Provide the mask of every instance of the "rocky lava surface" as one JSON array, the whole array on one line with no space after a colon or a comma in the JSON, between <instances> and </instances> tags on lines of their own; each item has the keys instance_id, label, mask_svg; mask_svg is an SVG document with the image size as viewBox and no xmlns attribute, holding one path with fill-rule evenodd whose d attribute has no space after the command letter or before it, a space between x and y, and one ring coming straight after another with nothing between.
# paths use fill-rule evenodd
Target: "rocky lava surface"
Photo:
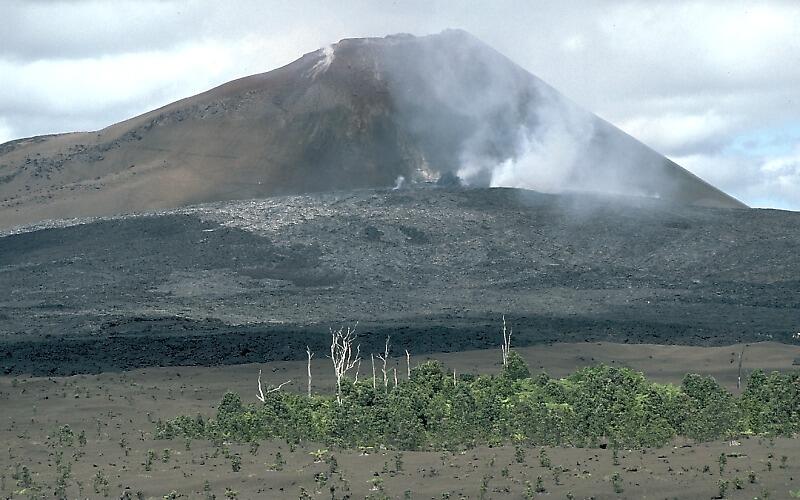
<instances>
[{"instance_id":1,"label":"rocky lava surface","mask_svg":"<svg viewBox=\"0 0 800 500\"><path fill-rule=\"evenodd\" d=\"M515 345L596 340L643 343L709 345L761 340L799 343L800 318L800 214L773 210L699 208L673 205L653 199L579 195L548 195L525 190L420 188L411 190L368 190L205 204L161 213L42 223L0 232L0 367L5 373L68 374L160 365L229 364L303 358L306 345L324 353L329 329L357 323L363 350L375 352L389 334L393 344L417 353L497 346L502 314L513 327Z\"/></svg>"}]
</instances>

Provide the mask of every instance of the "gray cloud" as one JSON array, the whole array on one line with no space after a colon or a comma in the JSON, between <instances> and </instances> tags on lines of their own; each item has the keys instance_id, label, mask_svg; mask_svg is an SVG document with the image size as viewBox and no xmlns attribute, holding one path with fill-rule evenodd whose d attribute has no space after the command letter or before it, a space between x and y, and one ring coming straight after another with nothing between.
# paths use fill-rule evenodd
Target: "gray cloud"
<instances>
[{"instance_id":1,"label":"gray cloud","mask_svg":"<svg viewBox=\"0 0 800 500\"><path fill-rule=\"evenodd\" d=\"M199 24L198 13L186 9L182 14L180 3L145 1L137 3L126 2L72 1L40 1L12 0L3 4L3 14L0 18L0 32L4 33L3 43L0 47L0 56L7 60L22 62L46 59L80 58L129 52L164 49L182 41L192 38L192 26Z\"/></svg>"},{"instance_id":2,"label":"gray cloud","mask_svg":"<svg viewBox=\"0 0 800 500\"><path fill-rule=\"evenodd\" d=\"M798 136L785 131L799 125L800 65L793 63L800 51L796 28L800 23L800 6L796 2L676 1L516 1L476 2L462 0L375 2L364 0L286 2L255 0L230 2L198 1L6 1L0 4L0 141L36 134L99 128L235 78L273 68L343 37L380 36L393 32L432 33L452 26L466 29L589 110L606 119L746 202L800 210L800 173L791 161L797 156ZM756 133L762 136L758 150L747 150L747 139ZM778 142L764 149L764 141Z\"/></svg>"}]
</instances>

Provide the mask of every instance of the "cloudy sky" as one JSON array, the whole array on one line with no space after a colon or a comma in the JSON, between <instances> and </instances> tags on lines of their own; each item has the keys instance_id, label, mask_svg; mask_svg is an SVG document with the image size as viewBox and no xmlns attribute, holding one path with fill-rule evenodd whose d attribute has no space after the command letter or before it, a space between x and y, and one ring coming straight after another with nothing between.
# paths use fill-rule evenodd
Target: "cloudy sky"
<instances>
[{"instance_id":1,"label":"cloudy sky","mask_svg":"<svg viewBox=\"0 0 800 500\"><path fill-rule=\"evenodd\" d=\"M698 175L753 206L800 210L800 1L614 1L568 0L416 1L342 0L162 1L0 0L0 142L33 135L100 128L238 77L274 69L320 47L346 37L377 36L400 32L427 34L460 27L476 35L589 110L601 116Z\"/></svg>"}]
</instances>

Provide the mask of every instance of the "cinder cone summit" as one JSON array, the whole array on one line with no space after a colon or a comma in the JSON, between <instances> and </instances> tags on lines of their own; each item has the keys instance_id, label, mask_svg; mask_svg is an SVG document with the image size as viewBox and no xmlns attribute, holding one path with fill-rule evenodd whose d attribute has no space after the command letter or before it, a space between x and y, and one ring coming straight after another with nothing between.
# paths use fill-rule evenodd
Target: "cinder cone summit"
<instances>
[{"instance_id":1,"label":"cinder cone summit","mask_svg":"<svg viewBox=\"0 0 800 500\"><path fill-rule=\"evenodd\" d=\"M737 208L745 206L599 118L575 106L554 89L464 31L450 30L431 36L394 35L383 38L347 39L306 55L282 68L237 80L95 132L72 133L22 139L0 145L0 228L54 218L109 215L171 208L203 202L263 197L271 195L392 186L400 175L412 182L434 180L444 174L456 174L471 186L511 185L539 190L588 190L655 196L675 203Z\"/></svg>"}]
</instances>

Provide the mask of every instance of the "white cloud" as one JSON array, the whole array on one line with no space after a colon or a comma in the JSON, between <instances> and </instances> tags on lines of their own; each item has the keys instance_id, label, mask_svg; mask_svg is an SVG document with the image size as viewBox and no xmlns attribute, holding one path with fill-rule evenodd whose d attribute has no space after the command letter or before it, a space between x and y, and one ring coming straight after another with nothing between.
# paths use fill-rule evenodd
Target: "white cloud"
<instances>
[{"instance_id":1,"label":"white cloud","mask_svg":"<svg viewBox=\"0 0 800 500\"><path fill-rule=\"evenodd\" d=\"M6 123L5 119L0 118L0 144L7 142L16 138L13 131Z\"/></svg>"},{"instance_id":2,"label":"white cloud","mask_svg":"<svg viewBox=\"0 0 800 500\"><path fill-rule=\"evenodd\" d=\"M584 49L586 44L583 36L579 35L573 35L565 40L562 44L563 49L567 51L574 52L580 51Z\"/></svg>"},{"instance_id":3,"label":"white cloud","mask_svg":"<svg viewBox=\"0 0 800 500\"><path fill-rule=\"evenodd\" d=\"M724 153L716 155L706 155L700 154L671 158L706 180L740 199L745 200L752 206L765 208L769 207L791 210L800 210L800 145L796 150L788 154L769 157L734 155Z\"/></svg>"},{"instance_id":4,"label":"white cloud","mask_svg":"<svg viewBox=\"0 0 800 500\"><path fill-rule=\"evenodd\" d=\"M58 58L81 58L136 51L148 51L170 46L182 40L191 39L202 24L200 12L189 10L184 2L166 2L154 0L104 2L99 0L87 1L54 0L50 1L4 0L0 17L0 31L4 34L0 54L4 59L25 61Z\"/></svg>"},{"instance_id":5,"label":"white cloud","mask_svg":"<svg viewBox=\"0 0 800 500\"><path fill-rule=\"evenodd\" d=\"M42 60L23 65L13 65L7 62L0 62L0 85L7 90L0 99L0 105L7 109L16 104L46 108L56 113L91 113L128 102L132 96L151 94L158 90L166 93L170 87L178 87L182 93L200 88L212 80L214 76L226 70L229 63L218 46L193 45L169 52L138 52L109 57L62 60Z\"/></svg>"},{"instance_id":6,"label":"white cloud","mask_svg":"<svg viewBox=\"0 0 800 500\"><path fill-rule=\"evenodd\" d=\"M667 113L659 115L648 115L635 117L618 124L621 129L659 151L668 151L674 154L690 152L708 147L710 143L718 144L724 142L726 137L739 125L740 117L722 115L712 109L701 113Z\"/></svg>"}]
</instances>

